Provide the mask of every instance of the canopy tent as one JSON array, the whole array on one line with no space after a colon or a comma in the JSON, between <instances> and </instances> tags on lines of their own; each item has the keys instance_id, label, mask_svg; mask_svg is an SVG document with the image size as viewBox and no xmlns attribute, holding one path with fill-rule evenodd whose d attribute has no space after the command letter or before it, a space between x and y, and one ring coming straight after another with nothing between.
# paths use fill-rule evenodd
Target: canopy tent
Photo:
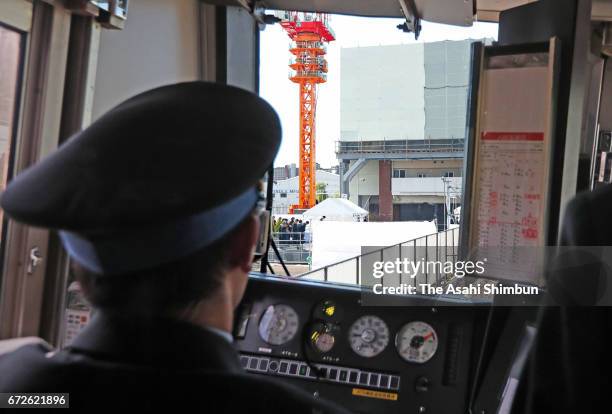
<instances>
[{"instance_id":1,"label":"canopy tent","mask_svg":"<svg viewBox=\"0 0 612 414\"><path fill-rule=\"evenodd\" d=\"M325 220L332 221L362 221L369 215L368 211L360 207L354 203L346 199L340 198L328 198L303 213L303 217L313 220L318 220L325 216Z\"/></svg>"}]
</instances>

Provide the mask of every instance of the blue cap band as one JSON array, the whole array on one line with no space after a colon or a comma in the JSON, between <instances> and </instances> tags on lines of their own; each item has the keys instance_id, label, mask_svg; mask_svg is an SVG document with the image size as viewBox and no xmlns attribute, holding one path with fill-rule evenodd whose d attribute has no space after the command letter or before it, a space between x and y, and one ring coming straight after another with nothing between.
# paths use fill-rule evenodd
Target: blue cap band
<instances>
[{"instance_id":1,"label":"blue cap band","mask_svg":"<svg viewBox=\"0 0 612 414\"><path fill-rule=\"evenodd\" d=\"M70 256L85 268L95 273L108 275L126 273L150 268L185 257L219 240L243 220L253 209L258 199L258 192L251 187L249 190L220 206L192 216L158 226L143 227L129 231L107 234L91 237L66 231L59 232L64 246Z\"/></svg>"}]
</instances>

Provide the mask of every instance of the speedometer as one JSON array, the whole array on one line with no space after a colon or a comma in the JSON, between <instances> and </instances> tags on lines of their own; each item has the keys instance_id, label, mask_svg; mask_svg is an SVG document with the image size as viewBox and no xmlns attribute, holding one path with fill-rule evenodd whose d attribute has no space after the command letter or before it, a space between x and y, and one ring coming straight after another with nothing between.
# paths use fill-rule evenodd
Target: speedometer
<instances>
[{"instance_id":1,"label":"speedometer","mask_svg":"<svg viewBox=\"0 0 612 414\"><path fill-rule=\"evenodd\" d=\"M350 328L349 333L349 339L350 345L354 352L363 357L369 358L377 355L383 351L388 344L389 338L389 329L383 320L376 316L367 315L360 318L355 321Z\"/></svg>"},{"instance_id":2,"label":"speedometer","mask_svg":"<svg viewBox=\"0 0 612 414\"><path fill-rule=\"evenodd\" d=\"M396 336L396 348L401 357L407 361L421 364L430 360L436 352L438 345L438 338L434 329L427 323L419 321L414 321L403 326Z\"/></svg>"},{"instance_id":3,"label":"speedometer","mask_svg":"<svg viewBox=\"0 0 612 414\"><path fill-rule=\"evenodd\" d=\"M259 327L259 333L262 339L269 344L274 345L281 345L290 341L297 334L299 320L297 314L293 308L287 305L280 304L278 305L272 305L268 306L260 320Z\"/></svg>"}]
</instances>

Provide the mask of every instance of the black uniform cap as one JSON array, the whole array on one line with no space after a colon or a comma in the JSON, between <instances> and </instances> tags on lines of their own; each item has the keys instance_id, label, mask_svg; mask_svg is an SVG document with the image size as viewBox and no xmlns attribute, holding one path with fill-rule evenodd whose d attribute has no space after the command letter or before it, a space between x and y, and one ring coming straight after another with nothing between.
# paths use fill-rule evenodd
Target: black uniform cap
<instances>
[{"instance_id":1,"label":"black uniform cap","mask_svg":"<svg viewBox=\"0 0 612 414\"><path fill-rule=\"evenodd\" d=\"M8 186L1 198L0 205L11 218L35 226L65 230L95 243L101 238L112 243L120 239L132 239L146 229L164 227L164 238L173 227L185 229L183 220L211 210L218 210L213 220L236 221L236 210L223 213L223 205L234 202L235 207L252 198L244 198L271 165L280 145L281 131L279 119L272 107L257 95L238 88L209 82L188 82L154 89L136 96L118 105L39 163L19 174Z\"/></svg>"}]
</instances>

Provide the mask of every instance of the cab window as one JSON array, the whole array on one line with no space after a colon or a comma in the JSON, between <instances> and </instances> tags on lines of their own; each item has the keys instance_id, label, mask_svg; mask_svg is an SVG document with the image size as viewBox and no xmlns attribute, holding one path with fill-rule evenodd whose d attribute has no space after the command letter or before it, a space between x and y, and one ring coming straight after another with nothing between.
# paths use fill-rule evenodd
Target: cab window
<instances>
[{"instance_id":1,"label":"cab window","mask_svg":"<svg viewBox=\"0 0 612 414\"><path fill-rule=\"evenodd\" d=\"M269 261L280 274L284 271L279 261L290 262L290 275L346 283L356 283L353 270L366 248L381 248L395 245L414 246L427 240L430 246L437 246L452 259L458 246L458 217L461 197L471 46L475 41L490 44L497 39L497 24L476 22L472 27L466 28L423 22L422 36L417 40L397 28L403 20L277 11L270 11L278 21L260 33L260 95L272 104L280 116L283 129L282 145L275 162L273 192L282 196L274 198L272 236L279 248L280 257L270 249ZM314 114L314 172L302 172L304 153L311 132L304 130L304 121ZM295 25L318 23L327 34L309 42L301 42ZM316 180L314 205L301 205L302 174ZM317 91L311 96L303 92L310 87ZM311 99L314 111L308 112Z\"/></svg>"}]
</instances>

